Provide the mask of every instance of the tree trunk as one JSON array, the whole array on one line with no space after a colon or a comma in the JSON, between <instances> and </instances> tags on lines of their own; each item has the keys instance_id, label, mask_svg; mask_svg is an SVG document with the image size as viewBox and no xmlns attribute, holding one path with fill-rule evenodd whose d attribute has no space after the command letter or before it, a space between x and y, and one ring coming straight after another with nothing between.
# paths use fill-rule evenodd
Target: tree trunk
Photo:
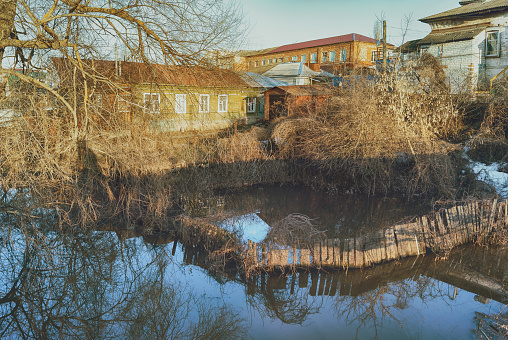
<instances>
[{"instance_id":1,"label":"tree trunk","mask_svg":"<svg viewBox=\"0 0 508 340\"><path fill-rule=\"evenodd\" d=\"M11 37L11 34L15 34L14 20L16 13L17 0L0 0L0 41ZM0 81L0 98L3 98L5 95L5 91L6 81ZM5 51L5 46L0 46L0 68L3 68L2 63Z\"/></svg>"}]
</instances>

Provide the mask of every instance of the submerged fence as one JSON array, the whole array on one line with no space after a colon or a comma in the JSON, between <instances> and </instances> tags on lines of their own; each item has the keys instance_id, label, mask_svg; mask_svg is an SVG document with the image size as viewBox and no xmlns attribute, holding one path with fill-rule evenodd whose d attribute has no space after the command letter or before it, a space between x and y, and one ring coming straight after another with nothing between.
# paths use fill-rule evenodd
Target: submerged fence
<instances>
[{"instance_id":1,"label":"submerged fence","mask_svg":"<svg viewBox=\"0 0 508 340\"><path fill-rule=\"evenodd\" d=\"M473 242L484 242L496 232L505 230L508 226L508 205L507 201L500 202L496 199L487 201L474 201L464 202L447 209L442 209L436 212L417 218L410 223L402 224L376 231L359 237L345 238L316 239L311 247L305 248L299 248L295 245L287 247L273 243L269 244L259 244L249 241L245 259L248 268L270 269L284 267L306 266L313 267L360 268L384 262L412 256L422 255L428 252L445 253L455 246Z\"/></svg>"}]
</instances>

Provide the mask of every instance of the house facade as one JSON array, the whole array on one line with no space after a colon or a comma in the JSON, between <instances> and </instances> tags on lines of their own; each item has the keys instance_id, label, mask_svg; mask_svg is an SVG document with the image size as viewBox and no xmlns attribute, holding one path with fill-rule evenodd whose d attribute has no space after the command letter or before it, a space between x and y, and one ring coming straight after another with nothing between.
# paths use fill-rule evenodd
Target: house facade
<instances>
[{"instance_id":1,"label":"house facade","mask_svg":"<svg viewBox=\"0 0 508 340\"><path fill-rule=\"evenodd\" d=\"M255 87L248 83L237 73L228 70L210 69L200 67L172 66L131 62L100 61L86 62L86 71L90 74L94 75L89 83L93 90L89 90L89 102L99 111L108 112L99 116L121 117L125 123L140 126L153 133L173 131L210 130L226 128L235 122L250 123L263 119L263 113L257 106L259 92L265 89ZM61 84L70 83L65 81L66 72L69 68L65 59L61 58L52 59L57 67Z\"/></svg>"},{"instance_id":2,"label":"house facade","mask_svg":"<svg viewBox=\"0 0 508 340\"><path fill-rule=\"evenodd\" d=\"M382 44L378 44L377 40L358 34L353 33L345 35L328 38L309 41L281 46L263 53L251 55L247 56L245 61L248 69L254 69L274 64L279 64L289 62L296 62L303 63L313 70L317 71L326 66L327 70L340 72L347 68L350 69L373 66L378 59L382 58ZM393 45L387 44L389 50L395 49Z\"/></svg>"},{"instance_id":3,"label":"house facade","mask_svg":"<svg viewBox=\"0 0 508 340\"><path fill-rule=\"evenodd\" d=\"M508 33L507 29L508 21L508 0L467 0L459 2L460 7L424 18L419 20L430 25L432 32L418 42L420 53L428 52L440 60L449 79L450 85L453 92L469 92L477 90L489 90L491 80L501 73L508 65Z\"/></svg>"},{"instance_id":4,"label":"house facade","mask_svg":"<svg viewBox=\"0 0 508 340\"><path fill-rule=\"evenodd\" d=\"M302 116L311 114L315 114L318 109L329 99L338 94L338 90L329 84L319 84L315 85L295 85L278 87L274 87L264 92L264 118L267 121L284 116Z\"/></svg>"}]
</instances>

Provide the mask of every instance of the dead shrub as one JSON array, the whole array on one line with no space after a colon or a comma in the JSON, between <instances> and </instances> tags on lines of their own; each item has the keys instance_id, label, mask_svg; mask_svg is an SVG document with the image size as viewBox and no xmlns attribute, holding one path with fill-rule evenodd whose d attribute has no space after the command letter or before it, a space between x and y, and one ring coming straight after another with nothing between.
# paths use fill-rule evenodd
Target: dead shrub
<instances>
[{"instance_id":1,"label":"dead shrub","mask_svg":"<svg viewBox=\"0 0 508 340\"><path fill-rule=\"evenodd\" d=\"M262 242L265 243L275 244L281 246L292 246L294 245L298 247L309 248L311 247L313 240L317 239L323 236L323 232L317 229L312 222L312 219L305 215L301 214L291 214L286 217L278 221L271 226L271 229L266 237Z\"/></svg>"},{"instance_id":2,"label":"dead shrub","mask_svg":"<svg viewBox=\"0 0 508 340\"><path fill-rule=\"evenodd\" d=\"M440 81L423 81L436 73L435 71L416 75L412 73L380 75L375 78L353 78L349 86L345 86L336 100L330 101L318 109L314 115L281 120L274 129L272 137L277 143L281 157L298 158L332 177L339 173L345 183L350 183L349 187L343 189L372 194L385 194L389 192L399 192L411 197L422 194L452 195L455 187L455 174L448 155L453 148L441 139L457 134L461 127L460 115L449 92Z\"/></svg>"}]
</instances>

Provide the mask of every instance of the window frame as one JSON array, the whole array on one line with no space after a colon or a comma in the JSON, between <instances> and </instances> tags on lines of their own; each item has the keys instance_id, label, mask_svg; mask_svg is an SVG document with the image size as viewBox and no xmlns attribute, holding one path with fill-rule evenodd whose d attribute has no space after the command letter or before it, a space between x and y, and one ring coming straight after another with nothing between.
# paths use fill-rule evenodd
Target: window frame
<instances>
[{"instance_id":1,"label":"window frame","mask_svg":"<svg viewBox=\"0 0 508 340\"><path fill-rule=\"evenodd\" d=\"M322 62L324 63L328 62L328 51L322 51Z\"/></svg>"},{"instance_id":2,"label":"window frame","mask_svg":"<svg viewBox=\"0 0 508 340\"><path fill-rule=\"evenodd\" d=\"M209 108L210 104L210 95L208 94L200 94L199 97L199 113L208 113L210 112ZM205 98L206 98L206 108L207 109L203 110L202 99Z\"/></svg>"},{"instance_id":3,"label":"window frame","mask_svg":"<svg viewBox=\"0 0 508 340\"><path fill-rule=\"evenodd\" d=\"M310 62L311 63L317 63L317 53L311 53Z\"/></svg>"},{"instance_id":4,"label":"window frame","mask_svg":"<svg viewBox=\"0 0 508 340\"><path fill-rule=\"evenodd\" d=\"M334 51L330 51L330 56L329 58L330 62L335 62L335 49Z\"/></svg>"},{"instance_id":5,"label":"window frame","mask_svg":"<svg viewBox=\"0 0 508 340\"><path fill-rule=\"evenodd\" d=\"M340 61L342 62L346 62L347 60L347 49L342 49L341 52L340 57Z\"/></svg>"},{"instance_id":6,"label":"window frame","mask_svg":"<svg viewBox=\"0 0 508 340\"><path fill-rule=\"evenodd\" d=\"M298 60L298 56L294 55L296 56L292 56L292 61L295 62Z\"/></svg>"},{"instance_id":7,"label":"window frame","mask_svg":"<svg viewBox=\"0 0 508 340\"><path fill-rule=\"evenodd\" d=\"M143 104L144 112L147 113L159 113L160 111L160 93L155 93L149 92L151 93L143 93ZM148 102L149 106L147 106L147 96L151 96ZM154 102L153 97L154 96L158 97L157 98ZM129 112L127 111L121 111L124 112ZM155 107L154 104L157 103Z\"/></svg>"},{"instance_id":8,"label":"window frame","mask_svg":"<svg viewBox=\"0 0 508 340\"><path fill-rule=\"evenodd\" d=\"M306 61L306 54L302 55L301 56L301 62L305 63Z\"/></svg>"},{"instance_id":9,"label":"window frame","mask_svg":"<svg viewBox=\"0 0 508 340\"><path fill-rule=\"evenodd\" d=\"M220 113L224 113L228 112L228 95L226 94L220 94L222 95L218 95L218 112ZM225 101L223 102L222 103L221 98L225 98ZM223 107L221 108L221 103ZM225 106L224 104L225 102Z\"/></svg>"},{"instance_id":10,"label":"window frame","mask_svg":"<svg viewBox=\"0 0 508 340\"><path fill-rule=\"evenodd\" d=\"M247 113L255 113L256 111L256 103L257 98L255 97L247 97L246 108Z\"/></svg>"},{"instance_id":11,"label":"window frame","mask_svg":"<svg viewBox=\"0 0 508 340\"><path fill-rule=\"evenodd\" d=\"M185 94L175 94L175 103L174 110L175 108L175 113L179 114L183 114L187 113L187 103L186 99L187 95ZM181 99L179 100L178 98L183 98L183 106L180 104L182 104L182 100Z\"/></svg>"},{"instance_id":12,"label":"window frame","mask_svg":"<svg viewBox=\"0 0 508 340\"><path fill-rule=\"evenodd\" d=\"M485 43L485 57L500 57L501 47L501 34L500 30L488 30L487 32L486 30ZM496 48L495 53L489 53L489 35L494 33L497 35L496 38Z\"/></svg>"}]
</instances>

